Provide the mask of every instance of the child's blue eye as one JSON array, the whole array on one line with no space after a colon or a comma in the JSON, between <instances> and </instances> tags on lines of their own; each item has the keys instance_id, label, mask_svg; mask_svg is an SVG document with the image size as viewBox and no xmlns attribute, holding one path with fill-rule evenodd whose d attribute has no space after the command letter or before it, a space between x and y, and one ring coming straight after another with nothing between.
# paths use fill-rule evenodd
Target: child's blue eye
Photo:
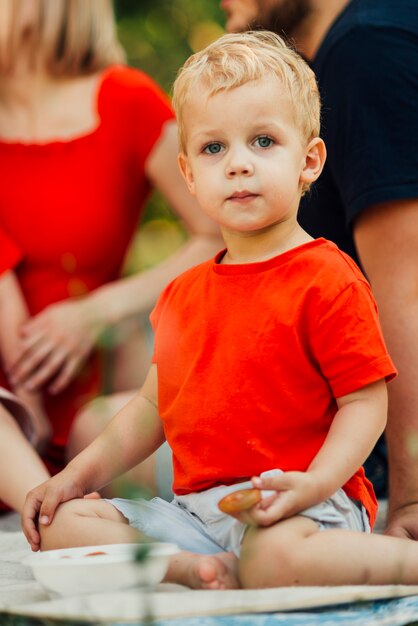
<instances>
[{"instance_id":1,"label":"child's blue eye","mask_svg":"<svg viewBox=\"0 0 418 626\"><path fill-rule=\"evenodd\" d=\"M270 137L266 136L261 136L256 139L254 143L259 147L263 148L267 148L271 146L274 142L273 141Z\"/></svg>"},{"instance_id":2,"label":"child's blue eye","mask_svg":"<svg viewBox=\"0 0 418 626\"><path fill-rule=\"evenodd\" d=\"M208 154L217 154L222 151L222 146L220 143L214 142L212 143L211 143L206 146L205 147L203 151Z\"/></svg>"}]
</instances>

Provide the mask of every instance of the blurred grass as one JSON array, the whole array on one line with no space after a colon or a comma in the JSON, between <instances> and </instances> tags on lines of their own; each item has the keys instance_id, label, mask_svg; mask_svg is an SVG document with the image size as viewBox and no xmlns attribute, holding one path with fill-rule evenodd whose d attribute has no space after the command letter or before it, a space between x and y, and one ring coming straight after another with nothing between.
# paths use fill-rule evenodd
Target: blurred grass
<instances>
[{"instance_id":1,"label":"blurred grass","mask_svg":"<svg viewBox=\"0 0 418 626\"><path fill-rule=\"evenodd\" d=\"M146 72L169 93L179 68L190 54L204 47L223 33L223 12L219 9L219 0L114 0L119 38L127 53L128 64L141 69ZM141 225L135 238L125 264L125 273L130 274L151 266L170 255L186 239L186 233L166 202L158 193L154 192L146 207Z\"/></svg>"}]
</instances>

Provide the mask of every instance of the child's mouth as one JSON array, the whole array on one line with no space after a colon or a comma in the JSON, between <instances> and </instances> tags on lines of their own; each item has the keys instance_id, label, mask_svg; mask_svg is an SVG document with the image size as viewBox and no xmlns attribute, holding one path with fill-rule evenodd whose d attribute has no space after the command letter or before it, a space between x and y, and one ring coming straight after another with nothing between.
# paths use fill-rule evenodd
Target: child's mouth
<instances>
[{"instance_id":1,"label":"child's mouth","mask_svg":"<svg viewBox=\"0 0 418 626\"><path fill-rule=\"evenodd\" d=\"M257 197L258 197L258 194L253 193L249 191L239 191L234 193L227 199L230 200L235 201L244 202L252 200Z\"/></svg>"}]
</instances>

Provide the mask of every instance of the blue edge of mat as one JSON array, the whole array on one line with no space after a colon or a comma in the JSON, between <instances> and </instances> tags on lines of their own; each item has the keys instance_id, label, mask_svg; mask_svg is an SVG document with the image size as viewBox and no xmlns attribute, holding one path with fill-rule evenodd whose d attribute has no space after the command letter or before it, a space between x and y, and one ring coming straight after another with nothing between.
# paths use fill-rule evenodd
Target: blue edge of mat
<instances>
[{"instance_id":1,"label":"blue edge of mat","mask_svg":"<svg viewBox=\"0 0 418 626\"><path fill-rule=\"evenodd\" d=\"M309 626L418 626L418 595L407 598L348 604L338 608L334 606L308 611L300 611L281 613L256 613L239 615L217 616L209 616L155 620L150 619L137 622L137 626ZM0 613L0 626L50 626L57 625L74 626L107 624L114 626L135 626L133 622L97 621L74 620L66 619L58 620L47 618L33 618Z\"/></svg>"}]
</instances>

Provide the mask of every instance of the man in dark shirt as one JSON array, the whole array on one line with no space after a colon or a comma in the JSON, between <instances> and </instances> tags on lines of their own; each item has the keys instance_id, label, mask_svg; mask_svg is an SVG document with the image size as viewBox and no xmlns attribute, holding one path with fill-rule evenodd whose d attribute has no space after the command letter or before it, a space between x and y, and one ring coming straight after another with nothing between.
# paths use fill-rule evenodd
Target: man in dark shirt
<instances>
[{"instance_id":1,"label":"man in dark shirt","mask_svg":"<svg viewBox=\"0 0 418 626\"><path fill-rule=\"evenodd\" d=\"M415 0L239 0L221 0L227 16L227 30L235 31L261 27L286 35L309 61L317 75L323 104L322 135L327 145L328 159L320 180L301 206L298 221L313 237L324 236L334 241L360 263L372 285L389 351L399 370L399 378L389 386L389 420L386 432L389 456L389 506L388 533L418 539L418 186L418 4Z\"/></svg>"}]
</instances>

